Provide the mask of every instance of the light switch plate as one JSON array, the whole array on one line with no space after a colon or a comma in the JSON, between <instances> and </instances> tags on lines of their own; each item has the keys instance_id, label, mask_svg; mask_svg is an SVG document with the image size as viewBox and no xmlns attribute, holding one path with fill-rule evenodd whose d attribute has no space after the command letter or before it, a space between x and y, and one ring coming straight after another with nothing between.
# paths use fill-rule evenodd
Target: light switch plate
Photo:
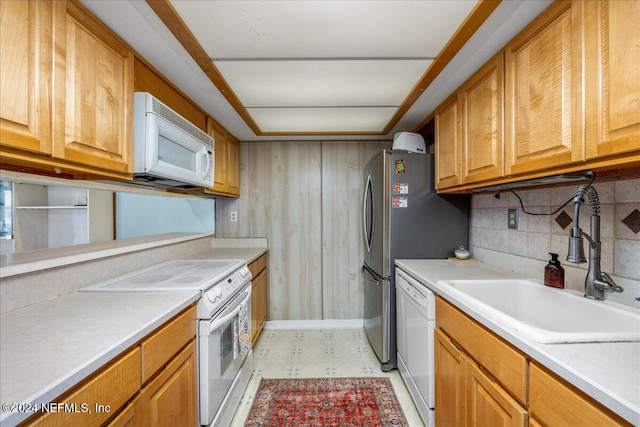
<instances>
[{"instance_id":1,"label":"light switch plate","mask_svg":"<svg viewBox=\"0 0 640 427\"><path fill-rule=\"evenodd\" d=\"M508 229L518 229L518 210L516 209L508 209Z\"/></svg>"}]
</instances>

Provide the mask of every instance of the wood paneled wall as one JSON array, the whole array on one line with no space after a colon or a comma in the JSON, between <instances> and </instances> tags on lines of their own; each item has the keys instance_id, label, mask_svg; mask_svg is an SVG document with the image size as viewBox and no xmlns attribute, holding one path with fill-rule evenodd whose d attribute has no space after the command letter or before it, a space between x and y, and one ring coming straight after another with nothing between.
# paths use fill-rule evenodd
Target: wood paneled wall
<instances>
[{"instance_id":1,"label":"wood paneled wall","mask_svg":"<svg viewBox=\"0 0 640 427\"><path fill-rule=\"evenodd\" d=\"M362 279L359 273L362 261L361 215L362 172L366 163L374 154L391 144L387 141L310 141L300 142L289 141L285 142L257 142L241 143L240 162L241 186L239 199L218 199L216 206L216 236L221 237L267 237L269 246L269 320L353 319L362 317ZM231 211L238 211L238 222L230 222Z\"/></svg>"}]
</instances>

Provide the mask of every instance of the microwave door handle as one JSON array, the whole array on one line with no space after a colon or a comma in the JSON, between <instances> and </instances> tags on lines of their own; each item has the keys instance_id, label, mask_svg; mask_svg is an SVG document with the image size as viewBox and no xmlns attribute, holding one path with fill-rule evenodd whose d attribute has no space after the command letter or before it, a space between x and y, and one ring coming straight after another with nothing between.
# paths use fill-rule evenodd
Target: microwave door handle
<instances>
[{"instance_id":1,"label":"microwave door handle","mask_svg":"<svg viewBox=\"0 0 640 427\"><path fill-rule=\"evenodd\" d=\"M203 172L201 178L205 178L207 175L210 169L210 161L211 157L209 154L208 150L205 148L203 149L204 153L203 153L205 160L205 167Z\"/></svg>"},{"instance_id":2,"label":"microwave door handle","mask_svg":"<svg viewBox=\"0 0 640 427\"><path fill-rule=\"evenodd\" d=\"M239 312L239 308L237 305L231 312L225 315L221 318L216 320L211 323L209 328L209 332L213 332L233 319ZM252 290L250 285L246 290L247 296L242 300L245 304L249 301Z\"/></svg>"}]
</instances>

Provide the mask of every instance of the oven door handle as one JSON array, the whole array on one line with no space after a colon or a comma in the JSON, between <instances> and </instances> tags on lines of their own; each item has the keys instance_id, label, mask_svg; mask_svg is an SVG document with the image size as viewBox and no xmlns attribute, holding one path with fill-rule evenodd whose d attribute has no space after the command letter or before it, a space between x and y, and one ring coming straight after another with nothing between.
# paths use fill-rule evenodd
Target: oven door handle
<instances>
[{"instance_id":1,"label":"oven door handle","mask_svg":"<svg viewBox=\"0 0 640 427\"><path fill-rule=\"evenodd\" d=\"M218 329L233 319L240 312L239 303L230 313L224 314L222 318L216 319L210 323L209 330L210 333ZM247 297L244 297L242 303L247 303L250 299L252 291L252 287L250 283L245 292Z\"/></svg>"}]
</instances>

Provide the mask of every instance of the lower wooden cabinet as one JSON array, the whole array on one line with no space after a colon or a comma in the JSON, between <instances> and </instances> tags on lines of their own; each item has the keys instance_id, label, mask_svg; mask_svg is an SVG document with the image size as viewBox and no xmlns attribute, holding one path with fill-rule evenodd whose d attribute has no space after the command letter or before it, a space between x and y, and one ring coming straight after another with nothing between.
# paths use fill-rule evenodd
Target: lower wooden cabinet
<instances>
[{"instance_id":1,"label":"lower wooden cabinet","mask_svg":"<svg viewBox=\"0 0 640 427\"><path fill-rule=\"evenodd\" d=\"M137 396L134 400L127 405L117 416L108 423L107 423L105 427L134 427L136 419L135 416L135 408L141 396Z\"/></svg>"},{"instance_id":2,"label":"lower wooden cabinet","mask_svg":"<svg viewBox=\"0 0 640 427\"><path fill-rule=\"evenodd\" d=\"M435 416L435 425L442 427L448 427L465 426L465 376L466 358L462 352L454 345L448 337L437 328L435 332L434 354L435 368L435 403L436 407Z\"/></svg>"},{"instance_id":3,"label":"lower wooden cabinet","mask_svg":"<svg viewBox=\"0 0 640 427\"><path fill-rule=\"evenodd\" d=\"M38 426L129 427L198 426L197 349L195 332L196 324L196 306L191 306L158 328L91 377L84 381L67 393L53 400L61 409L56 412L43 413L27 419L20 426Z\"/></svg>"},{"instance_id":4,"label":"lower wooden cabinet","mask_svg":"<svg viewBox=\"0 0 640 427\"><path fill-rule=\"evenodd\" d=\"M496 382L484 373L479 366L475 363L440 330L436 328L435 357L435 366L436 374L435 395L436 409L435 413L437 426L478 426L486 426L523 427L527 425L528 416L527 411Z\"/></svg>"},{"instance_id":5,"label":"lower wooden cabinet","mask_svg":"<svg viewBox=\"0 0 640 427\"><path fill-rule=\"evenodd\" d=\"M436 301L436 311L438 327L459 344L459 346L498 381L504 389L508 391L523 406L527 404L527 387L528 361L526 355L522 353L480 325L472 319L444 300L438 297Z\"/></svg>"},{"instance_id":6,"label":"lower wooden cabinet","mask_svg":"<svg viewBox=\"0 0 640 427\"><path fill-rule=\"evenodd\" d=\"M68 394L54 400L58 410L41 414L31 418L21 425L34 426L60 427L67 426L100 426L129 401L140 388L140 350L136 347L117 358L106 367Z\"/></svg>"},{"instance_id":7,"label":"lower wooden cabinet","mask_svg":"<svg viewBox=\"0 0 640 427\"><path fill-rule=\"evenodd\" d=\"M194 338L182 351L171 360L151 382L142 389L138 401L134 407L134 426L162 427L167 426L196 426L198 421L197 404L197 352L196 341Z\"/></svg>"},{"instance_id":8,"label":"lower wooden cabinet","mask_svg":"<svg viewBox=\"0 0 640 427\"><path fill-rule=\"evenodd\" d=\"M252 341L252 345L255 343L266 322L268 315L268 280L267 257L267 252L248 265L252 275L251 319Z\"/></svg>"},{"instance_id":9,"label":"lower wooden cabinet","mask_svg":"<svg viewBox=\"0 0 640 427\"><path fill-rule=\"evenodd\" d=\"M534 427L551 426L556 427L593 426L603 427L631 425L596 401L570 384L549 371L540 364L503 340L442 298L436 297L436 324L434 349L435 375L435 420L438 427L455 426L525 426Z\"/></svg>"},{"instance_id":10,"label":"lower wooden cabinet","mask_svg":"<svg viewBox=\"0 0 640 427\"><path fill-rule=\"evenodd\" d=\"M526 409L519 405L517 401L513 398L495 381L483 372L478 365L467 359L466 369L467 391L467 400L466 411L468 419L467 426L472 427L497 426L510 427L527 426L528 414Z\"/></svg>"},{"instance_id":11,"label":"lower wooden cabinet","mask_svg":"<svg viewBox=\"0 0 640 427\"><path fill-rule=\"evenodd\" d=\"M632 426L595 402L590 397L586 396L567 383L533 361L530 367L530 409L531 417L539 422L539 425L566 427L582 425L590 425L602 427L619 426Z\"/></svg>"}]
</instances>

